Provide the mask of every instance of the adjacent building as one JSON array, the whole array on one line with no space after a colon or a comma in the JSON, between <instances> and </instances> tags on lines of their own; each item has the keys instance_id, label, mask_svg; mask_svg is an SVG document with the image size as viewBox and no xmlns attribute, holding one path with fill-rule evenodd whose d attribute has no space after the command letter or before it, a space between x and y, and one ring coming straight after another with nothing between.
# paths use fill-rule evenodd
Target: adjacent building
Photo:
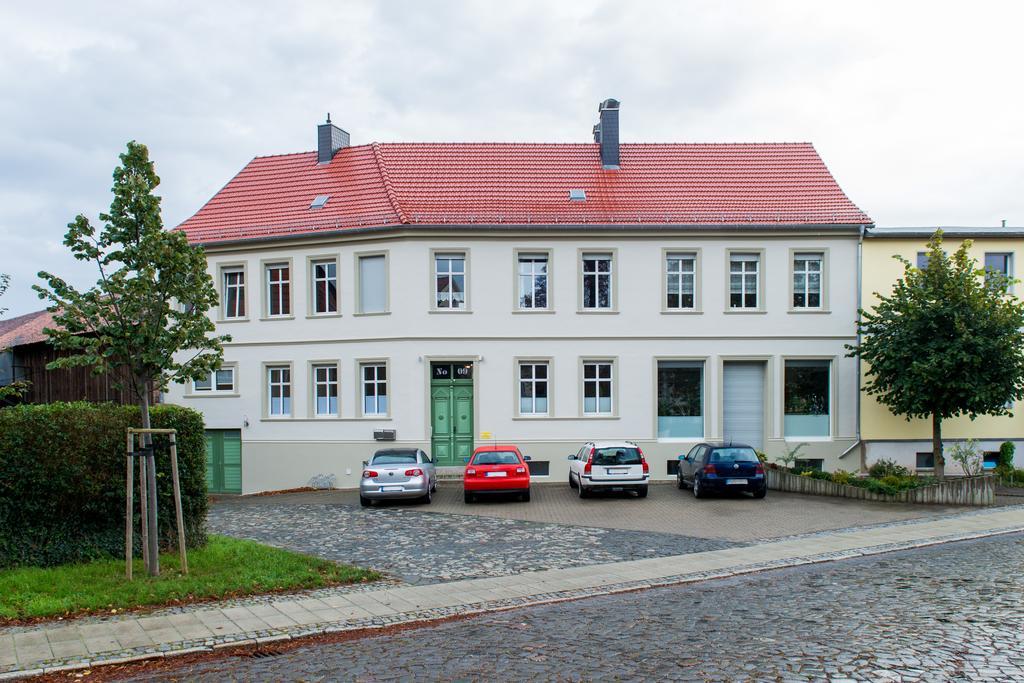
<instances>
[{"instance_id":1,"label":"adjacent building","mask_svg":"<svg viewBox=\"0 0 1024 683\"><path fill-rule=\"evenodd\" d=\"M862 395L861 400L861 434L864 445L863 455L867 464L883 458L893 460L916 472L929 473L934 466L931 422L925 419L908 420L893 414L872 396ZM863 247L862 295L865 309L870 309L877 301L877 293L890 294L893 285L904 273L904 265L892 256L900 256L921 268L927 266L927 243L938 228L875 227L867 231ZM969 253L980 266L1019 278L1018 265L1024 257L1024 228L944 227L943 246L951 254L966 240L973 241ZM1008 440L1016 444L1016 466L1024 468L1024 416L1015 411L1013 416L982 416L972 421L966 416L943 422L942 433L945 451L956 440L975 439L984 453L987 466L994 468L1000 445ZM960 473L959 465L946 457L946 472ZM852 454L845 459L853 462L841 466L855 471L861 465ZM1019 295L1020 284L1011 288L1011 294Z\"/></svg>"},{"instance_id":2,"label":"adjacent building","mask_svg":"<svg viewBox=\"0 0 1024 683\"><path fill-rule=\"evenodd\" d=\"M333 476L337 486L356 487L364 459L383 443L423 447L443 466L460 466L478 443L492 439L519 444L538 477L567 478L567 457L589 439L631 439L644 449L655 477L670 477L676 457L702 439L746 442L774 457L796 443L808 443L801 456L832 469L857 445L858 366L843 346L856 340L858 245L871 220L846 196L811 144L624 144L619 141L619 102L601 102L593 144L432 143L349 144L349 134L329 122L317 127L317 151L255 158L179 229L205 248L222 303L212 314L219 333L231 333L223 367L204 380L171 390L168 399L203 411L209 431L212 489L249 492L303 486L319 475Z\"/></svg>"}]
</instances>

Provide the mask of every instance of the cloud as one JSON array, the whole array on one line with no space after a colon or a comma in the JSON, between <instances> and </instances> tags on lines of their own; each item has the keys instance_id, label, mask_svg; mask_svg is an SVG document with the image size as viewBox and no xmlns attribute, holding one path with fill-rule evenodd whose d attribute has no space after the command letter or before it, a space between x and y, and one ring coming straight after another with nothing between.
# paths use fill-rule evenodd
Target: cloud
<instances>
[{"instance_id":1,"label":"cloud","mask_svg":"<svg viewBox=\"0 0 1024 683\"><path fill-rule=\"evenodd\" d=\"M523 0L501 4L492 2L118 3L14 3L0 9L0 267L15 279L3 303L16 315L40 306L29 288L41 268L53 270L84 286L94 278L86 264L77 264L59 247L66 225L79 211L93 218L109 204L110 174L127 139L148 143L161 178L165 222L172 226L190 215L254 155L313 149L315 125L327 111L361 143L378 140L469 140L587 141L600 99L613 96L622 100L624 141L813 141L848 194L882 225L1024 223L1024 139L1019 130L1020 93L1016 30L1024 12L1017 4L885 3L642 1L628 3Z\"/></svg>"}]
</instances>

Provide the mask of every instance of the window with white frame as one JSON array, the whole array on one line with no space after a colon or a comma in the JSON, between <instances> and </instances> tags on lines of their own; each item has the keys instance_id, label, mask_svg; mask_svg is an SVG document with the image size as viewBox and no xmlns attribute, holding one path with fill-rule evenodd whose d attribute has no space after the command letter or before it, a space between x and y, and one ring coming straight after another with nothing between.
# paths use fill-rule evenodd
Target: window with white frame
<instances>
[{"instance_id":1,"label":"window with white frame","mask_svg":"<svg viewBox=\"0 0 1024 683\"><path fill-rule=\"evenodd\" d=\"M610 415L613 411L613 363L609 361L588 361L583 363L583 415Z\"/></svg>"},{"instance_id":2,"label":"window with white frame","mask_svg":"<svg viewBox=\"0 0 1024 683\"><path fill-rule=\"evenodd\" d=\"M549 366L547 362L539 361L525 361L519 363L519 409L520 415L528 416L533 415L547 415L549 410L548 401L548 376Z\"/></svg>"},{"instance_id":3,"label":"window with white frame","mask_svg":"<svg viewBox=\"0 0 1024 683\"><path fill-rule=\"evenodd\" d=\"M272 416L290 416L292 412L291 369L287 366L267 366L268 414Z\"/></svg>"},{"instance_id":4,"label":"window with white frame","mask_svg":"<svg viewBox=\"0 0 1024 683\"><path fill-rule=\"evenodd\" d=\"M388 388L386 363L365 363L361 365L362 383L363 415L388 415Z\"/></svg>"},{"instance_id":5,"label":"window with white frame","mask_svg":"<svg viewBox=\"0 0 1024 683\"><path fill-rule=\"evenodd\" d=\"M242 318L246 317L245 292L245 277L244 270L240 268L232 268L222 270L223 308L223 315L224 319L237 318Z\"/></svg>"},{"instance_id":6,"label":"window with white frame","mask_svg":"<svg viewBox=\"0 0 1024 683\"><path fill-rule=\"evenodd\" d=\"M314 412L316 416L338 416L338 368L336 364L313 365Z\"/></svg>"},{"instance_id":7,"label":"window with white frame","mask_svg":"<svg viewBox=\"0 0 1024 683\"><path fill-rule=\"evenodd\" d=\"M680 310L693 309L695 305L696 255L692 253L669 253L666 257L666 308L670 310Z\"/></svg>"},{"instance_id":8,"label":"window with white frame","mask_svg":"<svg viewBox=\"0 0 1024 683\"><path fill-rule=\"evenodd\" d=\"M214 393L218 392L227 393L233 393L235 390L235 372L234 367L224 367L218 369L199 379L194 380L193 385L193 391L200 393Z\"/></svg>"},{"instance_id":9,"label":"window with white frame","mask_svg":"<svg viewBox=\"0 0 1024 683\"><path fill-rule=\"evenodd\" d=\"M793 259L793 308L800 309L817 309L822 307L822 277L823 257L822 253L796 253Z\"/></svg>"},{"instance_id":10,"label":"window with white frame","mask_svg":"<svg viewBox=\"0 0 1024 683\"><path fill-rule=\"evenodd\" d=\"M358 260L359 294L359 313L381 313L386 312L388 299L386 257L382 254L361 256Z\"/></svg>"},{"instance_id":11,"label":"window with white frame","mask_svg":"<svg viewBox=\"0 0 1024 683\"><path fill-rule=\"evenodd\" d=\"M785 360L784 394L784 437L828 437L830 433L830 404L831 360Z\"/></svg>"},{"instance_id":12,"label":"window with white frame","mask_svg":"<svg viewBox=\"0 0 1024 683\"><path fill-rule=\"evenodd\" d=\"M582 308L590 310L612 309L612 279L613 257L608 253L583 253L582 258Z\"/></svg>"},{"instance_id":13,"label":"window with white frame","mask_svg":"<svg viewBox=\"0 0 1024 683\"><path fill-rule=\"evenodd\" d=\"M465 253L458 253L440 254L435 254L435 300L437 309L464 309L466 305L466 286Z\"/></svg>"},{"instance_id":14,"label":"window with white frame","mask_svg":"<svg viewBox=\"0 0 1024 683\"><path fill-rule=\"evenodd\" d=\"M759 302L758 295L760 254L754 253L731 253L730 258L730 308L737 309L758 309Z\"/></svg>"},{"instance_id":15,"label":"window with white frame","mask_svg":"<svg viewBox=\"0 0 1024 683\"><path fill-rule=\"evenodd\" d=\"M518 263L519 309L548 309L548 254L518 254Z\"/></svg>"},{"instance_id":16,"label":"window with white frame","mask_svg":"<svg viewBox=\"0 0 1024 683\"><path fill-rule=\"evenodd\" d=\"M703 361L667 360L657 362L657 438L687 438L704 437L703 397Z\"/></svg>"},{"instance_id":17,"label":"window with white frame","mask_svg":"<svg viewBox=\"0 0 1024 683\"><path fill-rule=\"evenodd\" d=\"M312 261L312 277L313 313L318 314L326 314L338 312L337 291L337 265L335 260Z\"/></svg>"},{"instance_id":18,"label":"window with white frame","mask_svg":"<svg viewBox=\"0 0 1024 683\"><path fill-rule=\"evenodd\" d=\"M285 316L290 315L290 268L288 264L269 264L265 267L267 295L267 316Z\"/></svg>"}]
</instances>

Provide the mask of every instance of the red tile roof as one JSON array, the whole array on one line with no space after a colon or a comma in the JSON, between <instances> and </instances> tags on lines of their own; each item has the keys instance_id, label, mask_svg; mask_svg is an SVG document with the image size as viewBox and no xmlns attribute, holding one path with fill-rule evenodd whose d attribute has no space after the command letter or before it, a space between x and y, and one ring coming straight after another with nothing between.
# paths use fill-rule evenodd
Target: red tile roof
<instances>
[{"instance_id":1,"label":"red tile roof","mask_svg":"<svg viewBox=\"0 0 1024 683\"><path fill-rule=\"evenodd\" d=\"M355 228L425 224L694 225L870 225L871 219L848 199L810 143L702 144L621 144L621 169L602 170L597 144L435 143L378 143L341 149L329 164L318 165L315 152L256 158L181 227L192 242L205 243L286 236ZM323 209L309 209L314 197L323 194L331 196ZM569 201L570 189L586 190L586 201Z\"/></svg>"},{"instance_id":2,"label":"red tile roof","mask_svg":"<svg viewBox=\"0 0 1024 683\"><path fill-rule=\"evenodd\" d=\"M0 320L0 351L19 346L41 342L47 339L42 329L49 327L54 327L53 314L45 310L43 310L4 320Z\"/></svg>"}]
</instances>

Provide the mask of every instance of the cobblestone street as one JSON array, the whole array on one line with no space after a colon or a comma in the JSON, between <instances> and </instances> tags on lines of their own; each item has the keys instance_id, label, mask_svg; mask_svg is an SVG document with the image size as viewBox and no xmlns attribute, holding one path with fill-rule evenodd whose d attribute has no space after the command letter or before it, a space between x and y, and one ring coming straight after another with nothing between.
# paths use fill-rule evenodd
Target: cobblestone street
<instances>
[{"instance_id":1,"label":"cobblestone street","mask_svg":"<svg viewBox=\"0 0 1024 683\"><path fill-rule=\"evenodd\" d=\"M875 681L1022 680L1024 669L1024 536L1018 534L715 581L522 609L388 635L334 644L303 646L268 658L232 657L159 673L138 680L460 680L870 680Z\"/></svg>"}]
</instances>

